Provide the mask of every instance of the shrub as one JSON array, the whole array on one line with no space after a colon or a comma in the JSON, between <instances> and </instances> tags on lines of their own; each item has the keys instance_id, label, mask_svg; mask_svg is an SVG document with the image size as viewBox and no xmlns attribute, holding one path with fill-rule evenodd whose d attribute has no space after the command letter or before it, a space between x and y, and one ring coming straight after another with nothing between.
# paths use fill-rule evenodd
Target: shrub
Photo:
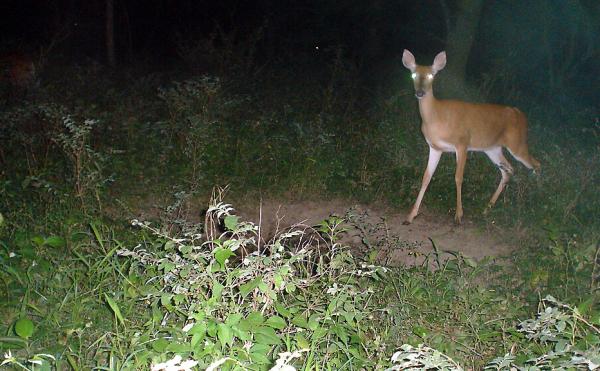
<instances>
[{"instance_id":1,"label":"shrub","mask_svg":"<svg viewBox=\"0 0 600 371\"><path fill-rule=\"evenodd\" d=\"M228 368L265 369L274 362L278 353L288 361L276 361L281 365L305 353L304 367L360 368L373 366L377 355L372 347L365 346L374 334L371 322L373 307L369 300L374 290L367 282L379 279L386 269L359 263L353 259L348 250L336 242L342 227L342 219L328 218L317 229L301 224L278 232L270 241L261 241L257 225L239 220L229 204L213 201L207 212L207 217L223 227L224 232L208 240L204 238L208 230L200 232L196 226L172 236L146 222L134 221L134 225L150 232L153 238L133 249L120 249L118 254L131 260L125 292L141 301L140 310L147 310L153 318L140 323L132 319L123 323L132 337L130 355L123 360L124 364L135 365L164 362L177 355L183 359L193 358L201 368L220 361Z\"/></svg>"}]
</instances>

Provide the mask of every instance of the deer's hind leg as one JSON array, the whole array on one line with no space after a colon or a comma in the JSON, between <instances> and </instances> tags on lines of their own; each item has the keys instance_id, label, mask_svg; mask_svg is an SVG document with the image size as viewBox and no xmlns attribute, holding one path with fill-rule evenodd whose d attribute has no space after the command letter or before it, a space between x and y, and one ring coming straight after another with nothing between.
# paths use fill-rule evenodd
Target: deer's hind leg
<instances>
[{"instance_id":1,"label":"deer's hind leg","mask_svg":"<svg viewBox=\"0 0 600 371\"><path fill-rule=\"evenodd\" d=\"M534 171L534 173L540 173L540 169L541 167L539 162L529 154L527 145L523 145L518 149L507 147L507 148L513 157L519 161L529 169Z\"/></svg>"},{"instance_id":2,"label":"deer's hind leg","mask_svg":"<svg viewBox=\"0 0 600 371\"><path fill-rule=\"evenodd\" d=\"M510 178L513 173L513 169L511 165L505 157L502 151L502 147L495 147L495 148L484 151L490 159L499 169L501 173L502 177L498 186L495 192L492 196L486 208L485 212L493 207L501 193L504 189Z\"/></svg>"},{"instance_id":3,"label":"deer's hind leg","mask_svg":"<svg viewBox=\"0 0 600 371\"><path fill-rule=\"evenodd\" d=\"M529 169L534 171L536 173L540 173L540 163L530 155L527 142L527 124L524 116L520 118L519 125L511 126L505 136L504 141L504 145L511 155Z\"/></svg>"}]
</instances>

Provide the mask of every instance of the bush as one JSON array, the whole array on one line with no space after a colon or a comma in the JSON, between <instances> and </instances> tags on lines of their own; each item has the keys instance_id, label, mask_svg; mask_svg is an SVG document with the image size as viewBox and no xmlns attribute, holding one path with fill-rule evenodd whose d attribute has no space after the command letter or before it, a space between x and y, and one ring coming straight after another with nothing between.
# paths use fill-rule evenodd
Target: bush
<instances>
[{"instance_id":1,"label":"bush","mask_svg":"<svg viewBox=\"0 0 600 371\"><path fill-rule=\"evenodd\" d=\"M134 221L134 225L150 232L153 237L134 249L120 249L117 254L130 259L124 297L111 298L114 307L127 298L140 300L138 313L148 313L148 317L142 321L115 311L125 332L130 334L128 355L122 358L123 366L138 366L165 362L175 356L196 361L200 367L208 367L215 362L222 362L224 369L266 369L275 362L277 353L284 353L289 361L305 353L304 367L309 369L318 365L335 368L351 368L372 367L377 357L376 350L367 345L373 336L372 313L375 309L369 300L374 290L368 282L380 279L385 269L357 262L336 240L342 229L342 220L334 217L325 220L317 229L300 224L280 231L270 241L261 241L257 225L239 220L229 204L213 201L207 212L207 219L216 222L207 224L202 232L194 225L172 236L146 222ZM225 231L211 239L210 225L223 227Z\"/></svg>"}]
</instances>

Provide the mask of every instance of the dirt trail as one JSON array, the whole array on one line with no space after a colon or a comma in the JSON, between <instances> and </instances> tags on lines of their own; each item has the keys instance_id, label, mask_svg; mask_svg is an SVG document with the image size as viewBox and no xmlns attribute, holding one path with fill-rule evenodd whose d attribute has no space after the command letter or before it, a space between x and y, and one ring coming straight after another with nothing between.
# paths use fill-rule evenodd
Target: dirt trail
<instances>
[{"instance_id":1,"label":"dirt trail","mask_svg":"<svg viewBox=\"0 0 600 371\"><path fill-rule=\"evenodd\" d=\"M257 223L261 222L261 235L266 238L273 235L277 230L301 222L308 225L315 225L331 215L345 216L349 210L356 222L351 223L343 241L365 253L370 250L369 245L382 250L378 257L379 262L391 265L408 264L422 264L425 255L433 253L432 239L439 251L451 251L478 260L488 257L497 257L509 254L513 247L503 242L498 231L482 230L466 219L461 226L456 226L451 217L434 216L425 212L417 217L412 224L407 226L402 224L406 213L375 206L353 205L341 200L297 202L267 200L258 205L238 207L237 213L245 219ZM448 253L443 253L441 258L452 256ZM362 237L368 235L367 243Z\"/></svg>"}]
</instances>

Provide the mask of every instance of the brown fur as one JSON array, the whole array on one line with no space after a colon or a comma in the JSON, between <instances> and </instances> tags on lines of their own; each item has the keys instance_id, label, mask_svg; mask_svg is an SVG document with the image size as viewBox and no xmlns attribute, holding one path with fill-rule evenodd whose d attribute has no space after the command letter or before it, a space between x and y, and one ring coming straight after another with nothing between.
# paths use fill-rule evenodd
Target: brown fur
<instances>
[{"instance_id":1,"label":"brown fur","mask_svg":"<svg viewBox=\"0 0 600 371\"><path fill-rule=\"evenodd\" d=\"M435 76L446 65L446 56L444 52L437 55L432 66L424 66L416 65L414 57L409 51L405 50L403 56L403 65L413 73L414 86L417 98L419 98L419 109L422 120L422 132L430 147L430 155L428 165L423 178L421 189L414 206L404 223L409 224L416 217L425 192L437 165L442 152L456 152L457 164L455 178L457 189L457 206L455 220L460 223L463 214L461 196L461 190L467 151L476 151L485 152L500 169L502 176L499 186L487 206L492 207L508 181L513 169L502 153L502 147L507 148L514 157L530 169L539 170L541 165L529 154L527 142L527 120L524 114L516 108L492 104L477 104L454 100L439 100L434 97L432 87Z\"/></svg>"}]
</instances>

